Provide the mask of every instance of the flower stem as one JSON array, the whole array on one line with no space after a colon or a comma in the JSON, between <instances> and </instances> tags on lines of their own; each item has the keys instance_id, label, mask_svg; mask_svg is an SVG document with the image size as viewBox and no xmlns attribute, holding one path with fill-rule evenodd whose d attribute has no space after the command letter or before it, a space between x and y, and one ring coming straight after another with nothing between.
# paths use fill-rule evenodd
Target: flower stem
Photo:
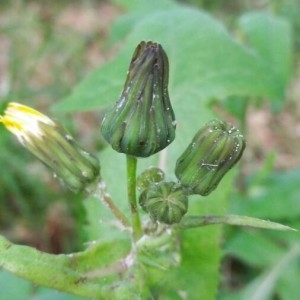
<instances>
[{"instance_id":1,"label":"flower stem","mask_svg":"<svg viewBox=\"0 0 300 300\"><path fill-rule=\"evenodd\" d=\"M121 212L117 206L116 206L111 197L107 192L105 183L102 181L100 181L97 186L95 190L93 195L97 198L106 206L107 206L117 219L125 228L131 226L129 221L125 215Z\"/></svg>"},{"instance_id":2,"label":"flower stem","mask_svg":"<svg viewBox=\"0 0 300 300\"><path fill-rule=\"evenodd\" d=\"M137 159L134 157L127 155L127 183L128 199L130 207L132 218L133 237L136 242L142 235L142 230L141 223L137 207L136 192L136 177Z\"/></svg>"}]
</instances>

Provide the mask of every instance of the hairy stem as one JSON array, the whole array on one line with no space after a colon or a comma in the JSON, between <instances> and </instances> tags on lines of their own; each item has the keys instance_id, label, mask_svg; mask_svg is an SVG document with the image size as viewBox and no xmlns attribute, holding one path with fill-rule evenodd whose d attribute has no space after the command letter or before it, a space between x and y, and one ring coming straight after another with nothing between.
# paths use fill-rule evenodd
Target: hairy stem
<instances>
[{"instance_id":1,"label":"hairy stem","mask_svg":"<svg viewBox=\"0 0 300 300\"><path fill-rule=\"evenodd\" d=\"M131 226L129 221L125 215L121 212L117 206L116 206L111 197L107 192L105 183L102 181L100 181L97 186L95 190L93 195L97 198L107 207L108 207L113 214L122 225L122 226L126 228Z\"/></svg>"},{"instance_id":2,"label":"hairy stem","mask_svg":"<svg viewBox=\"0 0 300 300\"><path fill-rule=\"evenodd\" d=\"M129 156L127 154L127 182L128 200L129 202L132 219L133 237L136 242L142 235L142 232L141 223L139 215L137 206L136 191L136 176L137 160L135 157Z\"/></svg>"}]
</instances>

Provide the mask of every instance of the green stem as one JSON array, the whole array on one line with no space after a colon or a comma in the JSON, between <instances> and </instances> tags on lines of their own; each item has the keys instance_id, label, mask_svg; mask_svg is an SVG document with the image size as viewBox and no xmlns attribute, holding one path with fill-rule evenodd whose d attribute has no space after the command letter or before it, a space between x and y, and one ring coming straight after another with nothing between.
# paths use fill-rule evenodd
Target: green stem
<instances>
[{"instance_id":1,"label":"green stem","mask_svg":"<svg viewBox=\"0 0 300 300\"><path fill-rule=\"evenodd\" d=\"M136 177L137 159L134 157L127 155L127 183L128 199L130 207L132 218L133 237L136 242L142 235L142 228L137 206L136 193Z\"/></svg>"},{"instance_id":2,"label":"green stem","mask_svg":"<svg viewBox=\"0 0 300 300\"><path fill-rule=\"evenodd\" d=\"M102 181L100 181L97 186L95 191L93 195L97 198L106 206L107 206L121 224L126 228L126 227L130 227L130 223L128 219L126 217L119 209L115 204L111 198L111 197L107 192L105 183Z\"/></svg>"}]
</instances>

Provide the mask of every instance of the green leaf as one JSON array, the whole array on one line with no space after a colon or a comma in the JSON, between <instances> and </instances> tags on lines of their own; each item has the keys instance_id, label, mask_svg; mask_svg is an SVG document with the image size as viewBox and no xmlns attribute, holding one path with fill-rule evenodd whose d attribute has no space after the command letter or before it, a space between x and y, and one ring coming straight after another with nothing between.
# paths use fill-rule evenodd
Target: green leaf
<instances>
[{"instance_id":1,"label":"green leaf","mask_svg":"<svg viewBox=\"0 0 300 300\"><path fill-rule=\"evenodd\" d=\"M260 218L267 218L275 220L294 219L299 218L300 214L300 208L299 201L300 193L299 188L300 172L298 169L284 172L275 172L266 177L257 184L250 186L248 196L236 197L231 213L237 214L253 216Z\"/></svg>"},{"instance_id":2,"label":"green leaf","mask_svg":"<svg viewBox=\"0 0 300 300\"><path fill-rule=\"evenodd\" d=\"M275 72L282 82L286 85L288 82L291 74L292 60L292 30L289 22L280 17L261 12L250 12L252 13L247 13L242 16L239 21L239 25L245 35L246 40L259 56L269 64L273 72Z\"/></svg>"},{"instance_id":3,"label":"green leaf","mask_svg":"<svg viewBox=\"0 0 300 300\"><path fill-rule=\"evenodd\" d=\"M259 57L268 64L270 71L276 79L277 83L282 85L282 89L287 86L290 78L292 66L292 36L290 23L288 23L285 19L265 13L257 12L251 12L242 16L239 21L239 25L251 47L255 50ZM283 102L284 98L277 98L272 102L273 108L278 110Z\"/></svg>"},{"instance_id":4,"label":"green leaf","mask_svg":"<svg viewBox=\"0 0 300 300\"><path fill-rule=\"evenodd\" d=\"M300 246L296 245L283 255L271 268L263 273L253 281L243 290L243 299L256 300L265 300L270 299L271 296L275 294L276 287L281 277L284 277L286 270L295 263L299 257L300 253Z\"/></svg>"},{"instance_id":5,"label":"green leaf","mask_svg":"<svg viewBox=\"0 0 300 300\"><path fill-rule=\"evenodd\" d=\"M300 295L300 284L299 286L300 270L299 265L296 263L290 263L288 267L284 271L284 272L278 281L278 284L276 285L278 294L280 299L284 300L288 300L293 299L295 295ZM300 256L300 252L298 258L299 261Z\"/></svg>"},{"instance_id":6,"label":"green leaf","mask_svg":"<svg viewBox=\"0 0 300 300\"><path fill-rule=\"evenodd\" d=\"M252 267L258 268L268 267L277 262L286 250L285 248L281 246L275 241L269 237L262 231L250 231L240 230L230 239L229 239L225 246L224 253L225 255L229 255L235 257Z\"/></svg>"},{"instance_id":7,"label":"green leaf","mask_svg":"<svg viewBox=\"0 0 300 300\"><path fill-rule=\"evenodd\" d=\"M236 292L226 293L219 299L226 300L238 299L257 300L265 300L272 299L275 295L283 300L298 299L294 297L299 294L299 268L297 262L300 256L300 249L298 245L296 245L286 251L268 268L263 271L253 280L241 289Z\"/></svg>"},{"instance_id":8,"label":"green leaf","mask_svg":"<svg viewBox=\"0 0 300 300\"><path fill-rule=\"evenodd\" d=\"M96 243L83 252L65 255L54 255L41 252L33 248L26 246L16 245L7 241L4 237L0 236L0 264L3 269L23 278L31 281L36 284L45 286L59 290L69 292L79 296L95 298L100 298L109 295L113 295L114 291L110 285L117 282L119 278L118 272L110 272L104 276L91 276L91 274L104 272L112 264L121 259L129 250L129 241L121 240L115 240L110 243Z\"/></svg>"},{"instance_id":9,"label":"green leaf","mask_svg":"<svg viewBox=\"0 0 300 300\"><path fill-rule=\"evenodd\" d=\"M175 4L172 0L154 0L150 1L146 0L112 0L112 2L123 7L130 11L134 11L138 10L139 11L160 10L164 8L169 8L176 5Z\"/></svg>"},{"instance_id":10,"label":"green leaf","mask_svg":"<svg viewBox=\"0 0 300 300\"><path fill-rule=\"evenodd\" d=\"M265 220L263 220L251 217L234 215L226 215L222 216L210 215L204 216L185 216L177 226L182 229L187 229L196 227L200 227L208 225L217 224L224 224L240 226L246 226L260 228L276 230L291 230L296 231L293 228L277 223Z\"/></svg>"},{"instance_id":11,"label":"green leaf","mask_svg":"<svg viewBox=\"0 0 300 300\"><path fill-rule=\"evenodd\" d=\"M59 292L55 290L51 289L43 288L44 289L39 289L36 294L35 294L33 299L36 300L54 300L52 299L59 300L87 300L90 298L76 296L74 295L62 292ZM24 300L26 300L29 298L24 298Z\"/></svg>"},{"instance_id":12,"label":"green leaf","mask_svg":"<svg viewBox=\"0 0 300 300\"><path fill-rule=\"evenodd\" d=\"M0 283L1 297L6 300L22 300L29 299L30 295L32 291L32 283L23 279L22 279L2 270L0 272Z\"/></svg>"},{"instance_id":13,"label":"green leaf","mask_svg":"<svg viewBox=\"0 0 300 300\"><path fill-rule=\"evenodd\" d=\"M133 28L137 22L138 22L149 15L149 13L166 9L171 9L177 6L175 2L171 0L156 0L152 1L144 0L113 0L113 2L123 7L129 11L125 14L118 17L112 25L111 32L110 37L109 35L108 45L113 45L116 43L120 43L120 41L124 40Z\"/></svg>"},{"instance_id":14,"label":"green leaf","mask_svg":"<svg viewBox=\"0 0 300 300\"><path fill-rule=\"evenodd\" d=\"M282 98L284 94L284 86L273 72L267 61L262 60L256 53L237 43L232 39L224 27L218 22L205 13L187 8L181 8L152 13L137 22L128 38L127 42L117 58L95 71L76 87L71 95L62 101L56 106L56 110L69 111L99 109L115 102L121 91L128 65L135 46L142 40L154 40L161 43L169 56L170 64L170 96L177 112L181 110L176 108L184 108L182 115L186 115L192 111L196 104L211 98L224 98L234 94L262 96L273 98Z\"/></svg>"}]
</instances>

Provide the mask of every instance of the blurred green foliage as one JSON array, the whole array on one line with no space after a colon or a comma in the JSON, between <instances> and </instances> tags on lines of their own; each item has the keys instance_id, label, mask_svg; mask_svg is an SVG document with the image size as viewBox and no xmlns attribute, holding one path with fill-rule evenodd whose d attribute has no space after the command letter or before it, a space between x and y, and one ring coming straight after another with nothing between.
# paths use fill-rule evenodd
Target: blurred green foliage
<instances>
[{"instance_id":1,"label":"blurred green foliage","mask_svg":"<svg viewBox=\"0 0 300 300\"><path fill-rule=\"evenodd\" d=\"M0 38L9 43L7 71L3 80L8 82L8 88L2 87L1 96L3 102L18 101L53 110L53 114L65 119L65 125L72 131L78 130L80 138L95 148L101 143L99 125L89 124L88 129L82 129L70 118L69 113L95 110L99 112L115 102L122 88L129 60L134 47L142 40L154 40L161 43L170 58L170 96L178 123L176 141L168 148L167 175L172 178L176 159L189 142L198 127L217 114L214 110L216 104L247 132L246 121L249 105L268 103L277 114L286 105L286 92L295 73L294 62L299 61L300 41L300 5L296 0L266 1L262 4L258 1L182 1L187 7L170 0L137 1L113 0L113 5L102 1L71 2L45 1L45 8L36 1L11 1L10 5L1 3L3 19L0 29ZM181 237L182 251L182 264L164 276L164 285L152 291L156 299L266 299L297 300L299 293L300 263L299 234L235 228L222 229L218 226L185 232ZM67 231L67 235L59 234L70 242L55 248L47 243L56 243L46 237L41 248L47 251L69 252L83 248L83 243L98 239L110 240L121 236L108 221L107 211L93 198L84 201L84 211L79 196L75 197L57 186L41 167L34 165L31 158L0 128L1 163L0 184L0 224L4 234L13 240L20 242L17 228L29 227L29 232L46 226L51 207L57 202L65 204L60 216L54 208L54 214L70 222L64 226L60 219L59 228ZM245 172L245 162L241 167L238 184L233 179L234 172L225 179L217 190L207 199L196 197L191 201L189 212L200 214L222 214L231 213L269 219L300 229L300 212L299 165L294 170L274 171L274 166L266 160L256 172ZM107 34L98 29L82 31L58 24L57 16L66 9L74 8L74 14L81 5L89 9L102 9L101 3L114 7L117 15ZM8 299L80 299L74 296L43 288L36 288L30 283L5 272L0 272L0 291ZM125 182L125 162L121 156L106 148L99 155L103 172L109 191L124 211L129 211L123 197L126 185L120 187L120 182ZM94 61L87 58L92 48L102 51L103 58L113 58L87 76L88 72L95 68ZM150 165L157 164L158 156L141 161L140 170ZM41 230L38 237L50 234ZM95 59L98 65L103 61ZM18 294L13 286L18 286Z\"/></svg>"}]
</instances>

